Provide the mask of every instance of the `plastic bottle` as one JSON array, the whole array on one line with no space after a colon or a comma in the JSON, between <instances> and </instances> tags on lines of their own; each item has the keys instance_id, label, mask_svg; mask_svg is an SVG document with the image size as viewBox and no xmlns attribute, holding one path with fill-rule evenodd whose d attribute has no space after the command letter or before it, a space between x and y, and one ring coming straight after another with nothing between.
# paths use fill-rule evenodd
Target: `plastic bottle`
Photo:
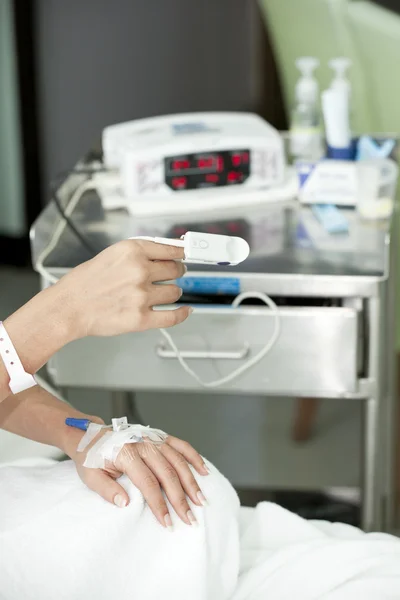
<instances>
[{"instance_id":1,"label":"plastic bottle","mask_svg":"<svg viewBox=\"0 0 400 600\"><path fill-rule=\"evenodd\" d=\"M325 126L326 139L328 147L328 157L339 160L351 160L354 153L350 124L349 99L349 93L342 87L331 87L322 93L322 104Z\"/></svg>"},{"instance_id":2,"label":"plastic bottle","mask_svg":"<svg viewBox=\"0 0 400 600\"><path fill-rule=\"evenodd\" d=\"M333 69L335 73L333 78L331 82L330 88L336 90L340 91L347 96L347 100L349 113L350 126L352 126L353 116L352 104L351 99L351 84L347 76L348 70L352 63L350 59L345 57L338 57L340 58L335 58L329 61L329 66Z\"/></svg>"},{"instance_id":3,"label":"plastic bottle","mask_svg":"<svg viewBox=\"0 0 400 600\"><path fill-rule=\"evenodd\" d=\"M351 65L351 60L347 58L343 57L344 58L335 58L330 61L329 65L335 72L334 78L332 80L331 84L331 88L335 89L339 89L348 94L348 99L350 103L351 95L351 85L349 80L347 77L347 73L348 69Z\"/></svg>"},{"instance_id":4,"label":"plastic bottle","mask_svg":"<svg viewBox=\"0 0 400 600\"><path fill-rule=\"evenodd\" d=\"M291 117L290 140L290 147L292 158L299 160L317 160L321 158L323 154L322 134L321 130L319 104L319 86L317 81L313 75L315 69L319 66L319 62L316 58L310 57L303 57L296 60L296 65L302 74L297 83L295 92L296 102Z\"/></svg>"}]
</instances>

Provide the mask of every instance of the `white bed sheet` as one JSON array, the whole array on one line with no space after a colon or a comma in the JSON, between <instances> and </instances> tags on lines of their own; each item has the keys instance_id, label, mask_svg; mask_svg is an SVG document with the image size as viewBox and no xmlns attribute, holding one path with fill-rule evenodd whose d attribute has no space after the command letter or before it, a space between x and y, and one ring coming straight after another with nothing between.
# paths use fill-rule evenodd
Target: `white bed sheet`
<instances>
[{"instance_id":1,"label":"white bed sheet","mask_svg":"<svg viewBox=\"0 0 400 600\"><path fill-rule=\"evenodd\" d=\"M175 531L169 534L158 525L139 493L127 480L123 480L132 500L127 509L119 509L107 503L88 490L78 479L72 463L35 462L35 467L20 466L0 467L0 600L54 600L108 599L113 596L119 600L152 600L161 597L173 600L309 600L400 599L400 543L398 539L384 534L365 534L359 530L345 525L306 521L274 504L262 503L256 508L239 508L238 498L227 480L212 466L212 475L198 479L210 503L206 509L194 508L200 527L192 529L175 519Z\"/></svg>"}]
</instances>

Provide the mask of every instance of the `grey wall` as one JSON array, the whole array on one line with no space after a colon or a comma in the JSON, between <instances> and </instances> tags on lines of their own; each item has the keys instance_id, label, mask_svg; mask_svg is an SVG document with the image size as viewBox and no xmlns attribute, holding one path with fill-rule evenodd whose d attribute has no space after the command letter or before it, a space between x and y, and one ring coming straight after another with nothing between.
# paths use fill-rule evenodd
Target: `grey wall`
<instances>
[{"instance_id":1,"label":"grey wall","mask_svg":"<svg viewBox=\"0 0 400 600\"><path fill-rule=\"evenodd\" d=\"M43 178L46 182L60 171L69 168L99 135L104 125L129 119L171 112L205 110L250 110L256 105L257 83L254 79L256 24L255 0L38 0L37 24L40 122L43 156Z\"/></svg>"},{"instance_id":2,"label":"grey wall","mask_svg":"<svg viewBox=\"0 0 400 600\"><path fill-rule=\"evenodd\" d=\"M15 33L13 25L13 9L12 2L8 0L0 1L0 235L17 237L25 233L24 194L22 167L20 120L18 97L18 84Z\"/></svg>"}]
</instances>

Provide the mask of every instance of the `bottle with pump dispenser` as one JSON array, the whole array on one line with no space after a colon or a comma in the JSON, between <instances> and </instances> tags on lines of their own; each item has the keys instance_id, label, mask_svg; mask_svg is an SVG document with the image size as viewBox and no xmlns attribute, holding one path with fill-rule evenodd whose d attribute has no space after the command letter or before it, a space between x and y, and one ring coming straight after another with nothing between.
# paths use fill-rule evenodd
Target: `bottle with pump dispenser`
<instances>
[{"instance_id":1,"label":"bottle with pump dispenser","mask_svg":"<svg viewBox=\"0 0 400 600\"><path fill-rule=\"evenodd\" d=\"M347 77L347 72L351 64L351 60L345 57L339 58L341 57L332 59L329 63L329 66L335 71L335 75L331 83L331 88L335 89L340 90L347 94L349 102L351 95L351 85L349 80Z\"/></svg>"},{"instance_id":2,"label":"bottle with pump dispenser","mask_svg":"<svg viewBox=\"0 0 400 600\"><path fill-rule=\"evenodd\" d=\"M345 94L349 112L350 127L352 123L352 113L351 90L351 83L347 76L348 70L352 64L350 59L345 57L338 57L329 61L330 68L334 70L335 74L331 82L330 89L335 90L344 94Z\"/></svg>"},{"instance_id":3,"label":"bottle with pump dispenser","mask_svg":"<svg viewBox=\"0 0 400 600\"><path fill-rule=\"evenodd\" d=\"M298 160L319 160L323 155L323 140L321 128L319 105L319 85L313 74L315 69L319 66L319 62L316 58L310 57L303 57L296 60L296 65L302 74L296 86L295 97L295 106L292 112L291 118L290 137L290 151L293 159Z\"/></svg>"},{"instance_id":4,"label":"bottle with pump dispenser","mask_svg":"<svg viewBox=\"0 0 400 600\"><path fill-rule=\"evenodd\" d=\"M347 77L347 71L352 62L347 58L334 58L328 64L335 72L329 88L322 93L322 106L325 124L326 137L328 148L328 157L343 160L351 160L354 153L354 149L352 144L351 111L351 84Z\"/></svg>"}]
</instances>

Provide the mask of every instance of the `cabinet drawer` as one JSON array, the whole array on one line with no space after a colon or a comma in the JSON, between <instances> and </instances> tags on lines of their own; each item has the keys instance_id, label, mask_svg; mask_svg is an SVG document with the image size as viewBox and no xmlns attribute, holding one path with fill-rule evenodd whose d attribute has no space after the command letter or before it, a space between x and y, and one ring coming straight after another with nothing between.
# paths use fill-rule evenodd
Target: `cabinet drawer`
<instances>
[{"instance_id":1,"label":"cabinet drawer","mask_svg":"<svg viewBox=\"0 0 400 600\"><path fill-rule=\"evenodd\" d=\"M260 394L317 395L321 396L356 391L359 344L358 339L358 311L352 308L322 307L280 307L280 335L270 352L256 365L236 379L218 389ZM181 367L159 330L110 338L87 338L73 343L61 350L50 362L50 371L57 384L67 386L82 386L115 389L147 390L152 389L198 390L203 388ZM272 335L275 317L267 307L253 307L244 306L234 309L223 307L197 308L188 321L169 331L179 349L184 355L190 367L205 381L215 380L227 375L260 352Z\"/></svg>"}]
</instances>

